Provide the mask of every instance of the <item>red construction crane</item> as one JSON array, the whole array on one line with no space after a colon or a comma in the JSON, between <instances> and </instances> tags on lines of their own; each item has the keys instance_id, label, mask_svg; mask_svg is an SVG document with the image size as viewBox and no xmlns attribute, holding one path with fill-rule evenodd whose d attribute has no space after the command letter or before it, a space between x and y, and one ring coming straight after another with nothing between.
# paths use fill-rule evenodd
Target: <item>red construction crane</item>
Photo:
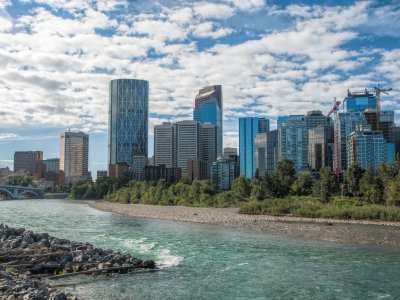
<instances>
[{"instance_id":1,"label":"red construction crane","mask_svg":"<svg viewBox=\"0 0 400 300\"><path fill-rule=\"evenodd\" d=\"M377 130L380 130L380 93L383 93L388 95L388 92L392 90L392 88L380 88L378 83L378 86L373 89L372 91L367 91L370 92L374 92L376 96L376 114L377 114L376 118L377 122L376 126Z\"/></svg>"},{"instance_id":2,"label":"red construction crane","mask_svg":"<svg viewBox=\"0 0 400 300\"><path fill-rule=\"evenodd\" d=\"M341 102L336 100L336 98L335 96L332 108L328 113L326 117L329 118L332 113L337 113L339 106L341 103Z\"/></svg>"}]
</instances>

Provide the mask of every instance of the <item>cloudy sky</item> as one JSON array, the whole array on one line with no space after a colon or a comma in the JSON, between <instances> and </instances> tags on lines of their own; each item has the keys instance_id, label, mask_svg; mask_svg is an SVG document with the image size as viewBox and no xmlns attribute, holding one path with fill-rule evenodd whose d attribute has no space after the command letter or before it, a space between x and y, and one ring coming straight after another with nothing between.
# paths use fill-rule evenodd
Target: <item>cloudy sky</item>
<instances>
[{"instance_id":1,"label":"cloudy sky","mask_svg":"<svg viewBox=\"0 0 400 300\"><path fill-rule=\"evenodd\" d=\"M17 150L43 150L45 158L59 157L59 133L69 128L90 133L90 170L106 169L107 159L107 130L108 84L111 79L123 78L147 79L150 83L149 153L153 151L153 126L167 120L173 121L191 118L195 95L201 87L212 84L222 84L224 101L224 146L237 146L238 116L261 116L270 118L273 125L278 115L305 113L312 109L329 110L333 97L344 98L348 89L371 87L378 83L395 88L390 96L382 97L384 108L395 109L398 124L400 120L400 5L399 0L353 1L338 0L322 1L223 0L219 1L119 0L0 0L0 167L12 166L13 153Z\"/></svg>"}]
</instances>

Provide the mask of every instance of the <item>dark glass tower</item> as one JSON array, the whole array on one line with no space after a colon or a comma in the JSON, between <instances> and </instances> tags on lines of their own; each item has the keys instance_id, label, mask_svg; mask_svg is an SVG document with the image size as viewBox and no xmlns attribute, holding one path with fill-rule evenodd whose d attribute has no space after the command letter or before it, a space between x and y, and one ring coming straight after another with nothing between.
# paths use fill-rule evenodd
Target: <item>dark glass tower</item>
<instances>
[{"instance_id":1,"label":"dark glass tower","mask_svg":"<svg viewBox=\"0 0 400 300\"><path fill-rule=\"evenodd\" d=\"M195 106L193 114L194 121L196 121L203 125L206 124L211 124L217 126L217 148L216 150L217 156L222 156L223 140L223 110L222 89L221 85L213 85L201 89L195 99Z\"/></svg>"},{"instance_id":2,"label":"dark glass tower","mask_svg":"<svg viewBox=\"0 0 400 300\"><path fill-rule=\"evenodd\" d=\"M109 165L113 165L117 163L127 163L131 165L133 161L133 156L148 156L148 113L149 91L149 81L133 79L118 79L111 81L110 85L109 108L109 137L108 145L109 151Z\"/></svg>"}]
</instances>

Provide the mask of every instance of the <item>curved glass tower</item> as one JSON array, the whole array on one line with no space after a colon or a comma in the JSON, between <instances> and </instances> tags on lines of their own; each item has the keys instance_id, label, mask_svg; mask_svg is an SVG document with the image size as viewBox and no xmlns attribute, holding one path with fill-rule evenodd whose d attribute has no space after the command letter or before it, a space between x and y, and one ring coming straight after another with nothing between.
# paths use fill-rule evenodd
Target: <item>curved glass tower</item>
<instances>
[{"instance_id":1,"label":"curved glass tower","mask_svg":"<svg viewBox=\"0 0 400 300\"><path fill-rule=\"evenodd\" d=\"M149 82L144 80L130 79L119 79L111 81L110 85L109 108L109 122L108 126L109 136L108 146L109 154L109 165L125 162L131 165L134 156L143 156L147 157L148 153L148 113L149 91Z\"/></svg>"}]
</instances>

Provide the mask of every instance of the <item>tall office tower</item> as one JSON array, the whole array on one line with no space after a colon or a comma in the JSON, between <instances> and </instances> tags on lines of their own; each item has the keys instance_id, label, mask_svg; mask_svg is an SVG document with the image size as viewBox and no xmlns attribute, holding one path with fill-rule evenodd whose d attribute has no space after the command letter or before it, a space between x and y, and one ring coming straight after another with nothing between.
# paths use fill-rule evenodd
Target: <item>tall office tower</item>
<instances>
[{"instance_id":1,"label":"tall office tower","mask_svg":"<svg viewBox=\"0 0 400 300\"><path fill-rule=\"evenodd\" d=\"M362 112L369 108L371 109L375 109L376 107L376 96L366 90L351 92L348 89L348 94L346 98L344 100L344 106L345 112Z\"/></svg>"},{"instance_id":2,"label":"tall office tower","mask_svg":"<svg viewBox=\"0 0 400 300\"><path fill-rule=\"evenodd\" d=\"M270 120L265 118L259 118L259 127L258 132L261 133L265 133L270 131Z\"/></svg>"},{"instance_id":3,"label":"tall office tower","mask_svg":"<svg viewBox=\"0 0 400 300\"><path fill-rule=\"evenodd\" d=\"M347 167L347 141L351 133L355 130L358 125L365 125L367 124L365 116L363 112L349 112L337 113L335 118L334 125L334 155L333 168L336 175L342 177L343 173Z\"/></svg>"},{"instance_id":4,"label":"tall office tower","mask_svg":"<svg viewBox=\"0 0 400 300\"><path fill-rule=\"evenodd\" d=\"M259 129L259 118L255 117L245 117L243 118L239 118L239 144L240 166L240 175L245 177L247 179L252 179L256 174L254 155L255 153L254 141Z\"/></svg>"},{"instance_id":5,"label":"tall office tower","mask_svg":"<svg viewBox=\"0 0 400 300\"><path fill-rule=\"evenodd\" d=\"M148 156L148 113L149 91L149 81L133 79L118 79L111 81L110 86L109 104L108 143L109 154L108 161L109 165L114 165L118 163L126 163L131 165L133 156Z\"/></svg>"},{"instance_id":6,"label":"tall office tower","mask_svg":"<svg viewBox=\"0 0 400 300\"><path fill-rule=\"evenodd\" d=\"M64 178L64 182L67 184L75 183L88 180L88 164L89 142L89 136L82 132L65 132L61 134L60 141L60 171L62 171Z\"/></svg>"},{"instance_id":7,"label":"tall office tower","mask_svg":"<svg viewBox=\"0 0 400 300\"><path fill-rule=\"evenodd\" d=\"M302 120L306 117L303 115L289 115L285 116L279 116L277 119L277 128L278 130L286 123L290 120Z\"/></svg>"},{"instance_id":8,"label":"tall office tower","mask_svg":"<svg viewBox=\"0 0 400 300\"><path fill-rule=\"evenodd\" d=\"M310 169L314 172L318 173L322 169L320 168L326 167L332 170L333 159L334 143L334 137L333 126L325 125L327 126L320 126L312 128L308 130L308 162Z\"/></svg>"},{"instance_id":9,"label":"tall office tower","mask_svg":"<svg viewBox=\"0 0 400 300\"><path fill-rule=\"evenodd\" d=\"M313 110L315 111L309 111L305 117L305 119L304 117L308 129L313 128L318 126L322 126L329 125L331 120L331 119L326 117L322 112L318 110Z\"/></svg>"},{"instance_id":10,"label":"tall office tower","mask_svg":"<svg viewBox=\"0 0 400 300\"><path fill-rule=\"evenodd\" d=\"M288 122L283 124L278 133L278 145L279 151L278 158L279 160L286 159L293 161L296 171L301 171L308 170L308 131L306 122L303 120L289 120Z\"/></svg>"},{"instance_id":11,"label":"tall office tower","mask_svg":"<svg viewBox=\"0 0 400 300\"><path fill-rule=\"evenodd\" d=\"M20 170L25 170L29 172L33 175L33 174L38 173L39 164L43 161L43 152L41 151L16 151L14 154L14 172L16 172Z\"/></svg>"},{"instance_id":12,"label":"tall office tower","mask_svg":"<svg viewBox=\"0 0 400 300\"><path fill-rule=\"evenodd\" d=\"M188 166L188 161L191 159L201 159L200 138L200 134L201 126L198 122L186 120L187 121L180 121L176 123L177 145L177 167L182 169L182 174L187 176Z\"/></svg>"},{"instance_id":13,"label":"tall office tower","mask_svg":"<svg viewBox=\"0 0 400 300\"><path fill-rule=\"evenodd\" d=\"M258 176L262 176L266 173L269 175L273 175L275 172L276 164L278 160L278 130L273 130L269 132L257 134L255 140L255 157L256 173Z\"/></svg>"},{"instance_id":14,"label":"tall office tower","mask_svg":"<svg viewBox=\"0 0 400 300\"><path fill-rule=\"evenodd\" d=\"M217 160L217 137L218 133L217 132L218 128L214 125L210 124L206 124L201 126L200 133L200 140L201 160L207 163L207 169L208 179L211 175L211 167L213 162Z\"/></svg>"},{"instance_id":15,"label":"tall office tower","mask_svg":"<svg viewBox=\"0 0 400 300\"><path fill-rule=\"evenodd\" d=\"M223 108L222 89L221 85L214 85L200 89L198 94L195 99L195 107L193 113L194 122L196 121L203 125L207 123L214 124L217 128L217 156L222 156L223 140Z\"/></svg>"},{"instance_id":16,"label":"tall office tower","mask_svg":"<svg viewBox=\"0 0 400 300\"><path fill-rule=\"evenodd\" d=\"M176 141L176 125L174 124L164 122L163 124L154 126L154 165L157 166L164 165L168 168L176 167L177 162L176 158L177 154L176 152L177 148Z\"/></svg>"},{"instance_id":17,"label":"tall office tower","mask_svg":"<svg viewBox=\"0 0 400 300\"><path fill-rule=\"evenodd\" d=\"M370 125L360 125L350 134L347 145L347 166L349 167L354 164L358 164L365 169L371 168L376 171L379 165L387 163L393 164L395 152L395 147L393 143L387 143L381 131L372 131Z\"/></svg>"}]
</instances>

